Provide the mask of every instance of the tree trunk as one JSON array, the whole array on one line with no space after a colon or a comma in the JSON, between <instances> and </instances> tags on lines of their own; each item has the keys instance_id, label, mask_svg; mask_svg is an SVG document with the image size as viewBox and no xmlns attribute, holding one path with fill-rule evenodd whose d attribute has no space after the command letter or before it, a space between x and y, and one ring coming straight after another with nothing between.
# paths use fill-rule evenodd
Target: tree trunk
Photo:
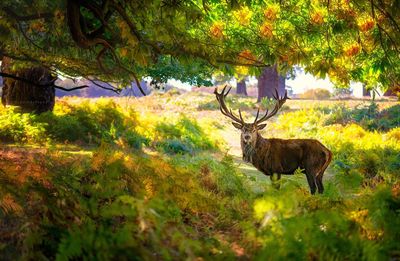
<instances>
[{"instance_id":1,"label":"tree trunk","mask_svg":"<svg viewBox=\"0 0 400 261\"><path fill-rule=\"evenodd\" d=\"M283 96L285 92L285 78L280 75L279 75L277 70L276 65L270 67L266 67L258 79L258 100L256 101L260 102L264 97L272 98L275 93L275 89L278 90L279 96Z\"/></svg>"},{"instance_id":2,"label":"tree trunk","mask_svg":"<svg viewBox=\"0 0 400 261\"><path fill-rule=\"evenodd\" d=\"M46 85L51 82L54 78L46 68L42 67L34 67L26 69L15 70L11 70L12 60L6 57L3 57L1 68L2 72L17 76L32 82L32 83L25 82L20 80L16 80L11 78L3 77L3 87L1 100L3 105L12 105L21 107L22 112L31 112L40 113L53 110L55 102L55 90L54 85ZM37 85L31 84L36 82ZM37 86L39 85L44 85L46 86Z\"/></svg>"},{"instance_id":3,"label":"tree trunk","mask_svg":"<svg viewBox=\"0 0 400 261\"><path fill-rule=\"evenodd\" d=\"M365 85L363 83L363 91L362 95L365 96L366 96L370 97L371 95L371 91L366 89Z\"/></svg>"},{"instance_id":4,"label":"tree trunk","mask_svg":"<svg viewBox=\"0 0 400 261\"><path fill-rule=\"evenodd\" d=\"M241 81L237 81L237 87L236 94L241 95L248 96L246 86L245 78L244 77Z\"/></svg>"}]
</instances>

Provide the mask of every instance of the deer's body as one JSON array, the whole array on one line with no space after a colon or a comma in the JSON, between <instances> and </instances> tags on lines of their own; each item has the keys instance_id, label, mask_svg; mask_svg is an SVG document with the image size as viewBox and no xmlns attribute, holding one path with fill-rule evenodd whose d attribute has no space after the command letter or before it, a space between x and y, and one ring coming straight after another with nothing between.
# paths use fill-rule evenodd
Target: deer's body
<instances>
[{"instance_id":1,"label":"deer's body","mask_svg":"<svg viewBox=\"0 0 400 261\"><path fill-rule=\"evenodd\" d=\"M267 124L261 124L276 114L288 98L286 92L284 97L280 98L277 91L275 95L277 102L271 112L267 111L259 120L259 109L253 123L246 123L243 119L239 108L239 117L233 114L231 110L225 105L225 98L228 94L230 89L225 93L226 85L220 94L216 88L214 92L219 103L222 114L233 120L232 125L241 131L241 146L243 154L243 160L252 163L258 170L271 177L272 181L273 174L277 174L279 180L282 174L293 174L297 168L304 169L310 189L311 194L314 194L317 187L319 193L323 193L324 189L322 181L323 174L331 161L332 157L332 153L323 145L319 141L312 139L291 139L287 140L281 139L265 139L259 134L259 130L264 128Z\"/></svg>"},{"instance_id":2,"label":"deer's body","mask_svg":"<svg viewBox=\"0 0 400 261\"><path fill-rule=\"evenodd\" d=\"M320 194L324 190L322 182L323 173L328 166L332 158L332 153L323 145L319 141L312 139L291 139L287 140L281 139L266 139L257 133L255 144L246 144L242 139L241 143L244 160L250 162L260 171L271 178L274 173L278 174L278 180L281 174L292 175L297 168L304 169L310 188L311 193L314 194L317 187ZM254 148L249 148L250 146L254 146Z\"/></svg>"}]
</instances>

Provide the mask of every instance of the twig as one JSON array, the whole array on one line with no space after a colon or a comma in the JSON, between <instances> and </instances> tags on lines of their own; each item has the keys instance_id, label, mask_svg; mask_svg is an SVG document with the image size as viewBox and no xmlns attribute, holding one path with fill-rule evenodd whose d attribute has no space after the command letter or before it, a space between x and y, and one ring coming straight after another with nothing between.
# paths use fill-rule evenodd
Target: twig
<instances>
[{"instance_id":1,"label":"twig","mask_svg":"<svg viewBox=\"0 0 400 261\"><path fill-rule=\"evenodd\" d=\"M99 84L94 81L96 80L93 80L86 78L88 80L92 83L100 88L107 90L112 91L118 94L120 94L121 90L114 88L106 87ZM110 86L111 86L110 84L106 83L104 84L106 84Z\"/></svg>"}]
</instances>

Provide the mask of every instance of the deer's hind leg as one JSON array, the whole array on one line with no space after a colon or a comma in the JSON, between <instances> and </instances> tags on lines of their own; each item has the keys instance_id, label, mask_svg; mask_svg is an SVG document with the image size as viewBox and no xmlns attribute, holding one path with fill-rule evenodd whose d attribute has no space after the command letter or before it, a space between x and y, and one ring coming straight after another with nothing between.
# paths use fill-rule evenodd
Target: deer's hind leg
<instances>
[{"instance_id":1,"label":"deer's hind leg","mask_svg":"<svg viewBox=\"0 0 400 261\"><path fill-rule=\"evenodd\" d=\"M310 190L311 195L312 194L315 194L316 190L316 182L317 184L315 176L311 173L307 171L306 170L306 175Z\"/></svg>"},{"instance_id":2,"label":"deer's hind leg","mask_svg":"<svg viewBox=\"0 0 400 261\"><path fill-rule=\"evenodd\" d=\"M324 187L322 181L323 173L319 174L316 178L316 183L319 195L320 193L321 195L324 191Z\"/></svg>"},{"instance_id":3,"label":"deer's hind leg","mask_svg":"<svg viewBox=\"0 0 400 261\"><path fill-rule=\"evenodd\" d=\"M322 181L324 172L326 169L328 165L329 164L325 164L316 176L315 181L316 179L316 184L318 189L318 193L321 194L324 192L324 188L323 183Z\"/></svg>"},{"instance_id":4,"label":"deer's hind leg","mask_svg":"<svg viewBox=\"0 0 400 261\"><path fill-rule=\"evenodd\" d=\"M322 194L324 191L324 187L322 181L323 175L328 166L332 159L332 154L329 150L326 154L326 160L318 173L316 177L316 182L318 189L318 193Z\"/></svg>"}]
</instances>

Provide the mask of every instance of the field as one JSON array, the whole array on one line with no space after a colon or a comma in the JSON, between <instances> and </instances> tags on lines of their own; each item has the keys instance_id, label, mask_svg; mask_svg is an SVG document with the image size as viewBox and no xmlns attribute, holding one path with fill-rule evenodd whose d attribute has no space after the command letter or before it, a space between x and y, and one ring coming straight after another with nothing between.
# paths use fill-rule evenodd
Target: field
<instances>
[{"instance_id":1,"label":"field","mask_svg":"<svg viewBox=\"0 0 400 261\"><path fill-rule=\"evenodd\" d=\"M54 112L37 115L20 113L14 108L0 108L0 260L67 260L71 259L100 260L400 260L400 103L392 101L321 101L289 100L277 117L272 120L262 132L264 137L290 138L314 138L319 140L333 152L334 158L324 177L326 192L322 195L310 195L305 177L300 168L294 176L283 176L279 189L272 187L268 177L242 161L239 142L240 134L220 112L214 95L205 93L183 93L172 91L139 99L131 98L100 99L64 98L57 100ZM227 100L234 111L241 107L247 120L253 119L257 106L254 98L233 97ZM264 101L260 107L269 108L273 102Z\"/></svg>"}]
</instances>

